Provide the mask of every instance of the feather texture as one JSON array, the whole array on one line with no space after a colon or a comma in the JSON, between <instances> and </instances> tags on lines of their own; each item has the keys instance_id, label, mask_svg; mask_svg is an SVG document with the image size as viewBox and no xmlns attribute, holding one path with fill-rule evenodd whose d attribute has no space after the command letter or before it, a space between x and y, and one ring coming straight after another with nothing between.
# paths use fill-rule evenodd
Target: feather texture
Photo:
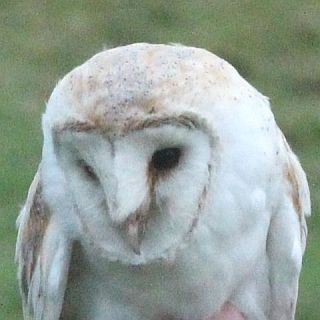
<instances>
[{"instance_id":1,"label":"feather texture","mask_svg":"<svg viewBox=\"0 0 320 320\"><path fill-rule=\"evenodd\" d=\"M49 100L43 119L44 144L41 165L30 187L26 203L19 216L16 258L25 319L49 320L62 319L122 320L207 319L286 320L294 319L298 290L298 283L307 234L306 217L310 215L310 196L305 173L275 121L268 100L239 75L230 64L205 50L185 46L134 44L101 52L70 72L58 83Z\"/></svg>"},{"instance_id":2,"label":"feather texture","mask_svg":"<svg viewBox=\"0 0 320 320\"><path fill-rule=\"evenodd\" d=\"M26 319L49 320L59 319L61 311L67 278L68 268L71 251L71 247L52 220L50 212L43 198L41 179L41 166L40 166L30 187L26 202L17 221L17 224L19 229L16 250L16 261L18 265L18 277L22 296L24 317Z\"/></svg>"}]
</instances>

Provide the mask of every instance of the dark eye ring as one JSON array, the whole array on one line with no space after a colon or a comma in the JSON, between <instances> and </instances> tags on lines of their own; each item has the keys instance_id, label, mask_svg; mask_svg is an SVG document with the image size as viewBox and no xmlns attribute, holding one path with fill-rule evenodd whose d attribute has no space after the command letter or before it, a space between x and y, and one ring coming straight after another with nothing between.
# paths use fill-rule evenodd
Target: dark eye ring
<instances>
[{"instance_id":1,"label":"dark eye ring","mask_svg":"<svg viewBox=\"0 0 320 320\"><path fill-rule=\"evenodd\" d=\"M98 179L96 174L91 166L87 164L84 160L80 160L79 163L79 165L83 171L84 171L87 176L94 180L97 180Z\"/></svg>"},{"instance_id":2,"label":"dark eye ring","mask_svg":"<svg viewBox=\"0 0 320 320\"><path fill-rule=\"evenodd\" d=\"M181 149L177 147L172 147L168 148L165 148L155 151L152 157L151 163L156 170L161 171L172 169L178 165L181 155Z\"/></svg>"}]
</instances>

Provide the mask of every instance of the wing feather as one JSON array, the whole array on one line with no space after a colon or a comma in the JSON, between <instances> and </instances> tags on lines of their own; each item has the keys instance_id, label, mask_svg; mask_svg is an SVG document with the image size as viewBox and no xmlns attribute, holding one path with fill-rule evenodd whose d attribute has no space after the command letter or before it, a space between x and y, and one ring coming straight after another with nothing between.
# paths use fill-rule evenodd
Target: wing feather
<instances>
[{"instance_id":1,"label":"wing feather","mask_svg":"<svg viewBox=\"0 0 320 320\"><path fill-rule=\"evenodd\" d=\"M30 187L25 205L23 207L17 220L18 234L16 246L16 262L18 266L18 278L22 298L24 319L49 320L59 319L63 302L65 288L66 288L68 268L71 254L71 242L64 236L59 227L55 222L43 198L40 167L37 172Z\"/></svg>"},{"instance_id":2,"label":"wing feather","mask_svg":"<svg viewBox=\"0 0 320 320\"><path fill-rule=\"evenodd\" d=\"M267 252L270 263L270 275L269 277L271 290L270 319L275 320L285 320L294 319L298 290L299 276L306 243L307 229L305 218L311 214L310 195L306 176L297 158L291 149L281 131L279 129L279 142L282 171L283 175L279 177L280 181L279 203L275 205L269 229L267 245Z\"/></svg>"},{"instance_id":3,"label":"wing feather","mask_svg":"<svg viewBox=\"0 0 320 320\"><path fill-rule=\"evenodd\" d=\"M286 140L283 134L281 133L283 144L286 151L287 158L284 167L284 176L286 180L287 184L288 192L290 196L291 202L299 219L300 224L301 238L301 244L303 253L305 250L307 234L306 217L311 216L311 210L310 193L306 175L300 164L299 160L293 152Z\"/></svg>"}]
</instances>

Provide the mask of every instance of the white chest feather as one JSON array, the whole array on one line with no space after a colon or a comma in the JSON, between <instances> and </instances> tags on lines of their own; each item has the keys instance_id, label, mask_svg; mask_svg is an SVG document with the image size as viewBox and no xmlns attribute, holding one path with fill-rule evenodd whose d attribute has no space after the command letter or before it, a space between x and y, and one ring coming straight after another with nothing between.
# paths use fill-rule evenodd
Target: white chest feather
<instances>
[{"instance_id":1,"label":"white chest feather","mask_svg":"<svg viewBox=\"0 0 320 320\"><path fill-rule=\"evenodd\" d=\"M69 280L65 306L66 312L76 315L75 319L87 319L104 320L107 313L113 320L132 319L180 319L186 320L203 319L219 311L224 302L232 297L236 301L240 300L239 294L258 298L254 306L252 304L249 311L245 305L242 311L262 316L267 313L267 301L270 294L270 290L268 280L268 264L265 252L265 243L267 235L267 227L264 221L268 217L264 204L264 195L262 191L258 190L251 195L251 204L242 210L247 210L247 219L259 210L260 217L253 222L255 226L243 224L240 218L234 225L233 229L228 228L230 215L208 215L202 218L192 236L178 251L173 259L157 260L147 265L125 265L119 262L109 262L104 258L97 259L96 254L85 256L85 252L79 248L75 251L74 259L71 268L71 276ZM235 199L215 198L215 203L219 206L220 201L229 201L229 205L224 207L234 211L234 215L231 219L237 219L236 215L243 215L237 206ZM239 293L234 291L235 286L239 288ZM245 279L245 286L240 284Z\"/></svg>"}]
</instances>

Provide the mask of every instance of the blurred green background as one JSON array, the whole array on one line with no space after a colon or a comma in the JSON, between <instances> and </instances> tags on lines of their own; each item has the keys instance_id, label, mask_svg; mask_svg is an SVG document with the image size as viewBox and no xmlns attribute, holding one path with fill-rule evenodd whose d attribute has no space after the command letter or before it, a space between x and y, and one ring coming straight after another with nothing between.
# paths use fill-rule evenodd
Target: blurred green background
<instances>
[{"instance_id":1,"label":"blurred green background","mask_svg":"<svg viewBox=\"0 0 320 320\"><path fill-rule=\"evenodd\" d=\"M320 0L290 1L267 0L263 1L139 1L40 1L35 0L15 1L1 0L0 5L0 116L0 192L0 319L21 319L21 308L15 273L14 256L16 231L15 222L20 206L23 202L40 158L42 140L40 122L45 103L59 78L74 67L105 47L110 47L135 42L167 43L174 42L206 48L231 62L246 79L271 99L276 119L305 168L309 179L313 202L313 215L309 222L309 240L301 279L297 318L319 320L320 274L319 226L320 169Z\"/></svg>"}]
</instances>

